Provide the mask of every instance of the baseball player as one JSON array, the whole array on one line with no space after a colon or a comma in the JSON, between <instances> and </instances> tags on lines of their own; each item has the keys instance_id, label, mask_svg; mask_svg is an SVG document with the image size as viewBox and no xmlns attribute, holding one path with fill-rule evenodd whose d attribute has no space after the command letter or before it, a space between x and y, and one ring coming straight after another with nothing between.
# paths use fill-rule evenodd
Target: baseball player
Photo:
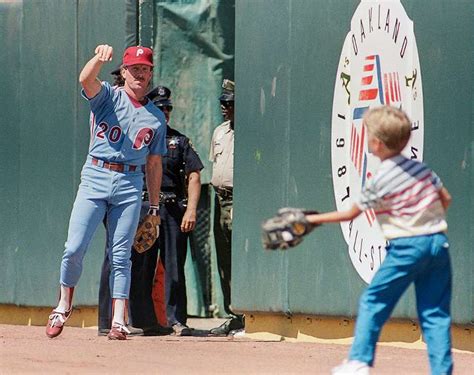
<instances>
[{"instance_id":1,"label":"baseball player","mask_svg":"<svg viewBox=\"0 0 474 375\"><path fill-rule=\"evenodd\" d=\"M113 49L108 45L98 45L95 50L95 54L85 65L79 76L83 97L89 102L92 114L90 128L91 137L88 155L81 174L81 180L70 218L68 235L61 264L59 303L49 317L46 329L47 336L53 338L60 334L66 321L72 313L72 298L82 270L82 262L96 228L107 212L107 240L110 245L111 273L111 286L113 302L113 314L112 325L108 337L113 340L125 340L127 332L126 325L126 314L130 283L130 250L138 223L143 182L143 171L146 170L150 204L149 214L159 217L158 206L162 172L162 156L167 152L165 140L166 124L163 114L145 96L152 75L153 55L151 49L139 46L127 48L124 53L121 73L125 81L123 88L112 88L109 83L100 81L97 77L104 63L112 61Z\"/></svg>"}]
</instances>

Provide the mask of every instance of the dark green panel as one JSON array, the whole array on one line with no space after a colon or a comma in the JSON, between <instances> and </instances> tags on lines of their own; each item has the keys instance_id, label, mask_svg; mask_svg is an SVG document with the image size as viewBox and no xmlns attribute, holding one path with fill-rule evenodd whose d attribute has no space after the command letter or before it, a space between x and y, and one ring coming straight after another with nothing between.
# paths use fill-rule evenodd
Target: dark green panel
<instances>
[{"instance_id":1,"label":"dark green panel","mask_svg":"<svg viewBox=\"0 0 474 375\"><path fill-rule=\"evenodd\" d=\"M321 211L334 210L335 206L332 184L331 159L331 121L334 83L342 46L350 25L350 21L359 1L345 2L343 7L341 2L327 2L324 6L316 5L314 1L309 0L300 2L292 7L291 52L291 85L289 95L291 102L290 140L291 170L289 191L291 196L289 206L316 208ZM290 254L288 289L290 304L292 312L310 313L316 311L320 314L329 315L355 315L359 291L364 284L353 268L347 255L347 247L338 225L326 225L304 242L300 249ZM334 276L337 272L338 288L334 288Z\"/></svg>"},{"instance_id":2,"label":"dark green panel","mask_svg":"<svg viewBox=\"0 0 474 375\"><path fill-rule=\"evenodd\" d=\"M74 195L74 187L72 183L73 169L73 160L70 153L74 147L73 136L69 129L74 125L76 108L73 93L76 89L76 54L75 43L76 33L75 2L55 1L43 2L40 7L36 1L24 1L22 23L20 76L21 94L19 105L21 109L20 120L20 135L21 143L19 156L19 199L20 203L19 218L23 228L28 228L26 233L19 228L19 246L18 257L15 262L18 267L16 277L18 288L15 295L15 303L26 303L36 305L53 303L57 297L60 259L63 249L71 200Z\"/></svg>"},{"instance_id":3,"label":"dark green panel","mask_svg":"<svg viewBox=\"0 0 474 375\"><path fill-rule=\"evenodd\" d=\"M80 97L78 81L79 68L93 55L94 47L100 42L107 42L117 49L119 62L126 42L136 30L135 1L76 1L54 0L42 1L26 0L0 5L1 48L5 51L0 58L2 65L9 67L9 74L2 77L2 101L5 105L2 120L2 127L6 132L1 145L2 158L1 207L0 225L1 250L4 260L0 274L0 285L7 286L0 294L0 303L12 303L22 305L52 305L56 302L60 263L67 231L69 217L79 182L80 173L87 151L89 133L87 104ZM87 256L76 300L77 304L96 304L98 280L103 250L103 231L101 231ZM102 78L109 79L109 69Z\"/></svg>"},{"instance_id":4,"label":"dark green panel","mask_svg":"<svg viewBox=\"0 0 474 375\"><path fill-rule=\"evenodd\" d=\"M347 246L338 225L326 225L312 234L293 252L265 253L260 244L259 224L265 218L274 214L280 206L315 208L325 211L335 209L331 170L331 120L334 85L338 63L345 36L350 29L350 20L360 1L241 1L236 3L236 71L237 93L235 168L235 192L233 268L233 307L246 311L269 311L353 316L356 312L358 298L365 284L355 271L347 254ZM448 214L454 274L453 317L456 322L464 324L473 320L473 198L473 73L471 61L473 57L473 39L465 36L474 34L472 19L473 5L470 1L448 2L426 1L402 1L408 15L414 22L423 81L425 136L424 159L441 177L454 196L454 203ZM410 289L394 311L394 317L416 318L414 292Z\"/></svg>"},{"instance_id":5,"label":"dark green panel","mask_svg":"<svg viewBox=\"0 0 474 375\"><path fill-rule=\"evenodd\" d=\"M289 132L292 125L290 121L290 103L289 92L291 72L290 57L290 6L279 1L238 1L236 9L236 118L234 168L234 221L233 225L235 238L232 253L233 270L232 287L232 305L238 309L244 309L252 311L285 311L289 310L287 289L289 253L264 253L261 249L258 230L263 217L271 216L277 205L288 205L290 198L288 189L291 161Z\"/></svg>"},{"instance_id":6,"label":"dark green panel","mask_svg":"<svg viewBox=\"0 0 474 375\"><path fill-rule=\"evenodd\" d=\"M208 160L210 141L214 128L222 122L218 98L221 91L222 78L234 79L234 0L187 0L183 1L169 0L155 0L155 16L153 20L154 34L154 46L156 64L154 78L154 85L161 84L171 88L174 108L171 120L171 125L188 136L193 142L205 165L201 178L203 183L210 183L211 165ZM149 33L147 25L141 25L141 31L144 27L145 34ZM148 8L147 4L141 6Z\"/></svg>"},{"instance_id":7,"label":"dark green panel","mask_svg":"<svg viewBox=\"0 0 474 375\"><path fill-rule=\"evenodd\" d=\"M0 138L0 155L2 162L0 166L0 198L0 237L1 241L0 250L2 258L0 265L0 302L6 301L11 302L15 300L16 288L10 287L17 276L17 260L19 259L18 230L20 220L18 215L20 206L19 195L19 156L21 142L19 134L20 130L20 112L17 107L21 97L20 71L14 68L21 62L20 43L22 28L21 20L22 14L22 3L0 3L0 44L3 50L9 53L0 53L0 66L7 70L9 74L2 74L0 78L0 103L2 103L2 114L0 118L0 126L4 135Z\"/></svg>"}]
</instances>

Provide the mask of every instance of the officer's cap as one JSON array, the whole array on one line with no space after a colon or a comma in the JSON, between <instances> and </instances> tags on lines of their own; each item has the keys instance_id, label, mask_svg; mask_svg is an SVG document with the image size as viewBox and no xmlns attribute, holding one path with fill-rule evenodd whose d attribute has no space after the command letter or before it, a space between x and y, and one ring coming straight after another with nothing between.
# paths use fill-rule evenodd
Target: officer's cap
<instances>
[{"instance_id":1,"label":"officer's cap","mask_svg":"<svg viewBox=\"0 0 474 375\"><path fill-rule=\"evenodd\" d=\"M172 106L172 102L170 98L171 94L171 93L170 89L164 86L157 86L149 92L146 96L157 106Z\"/></svg>"},{"instance_id":2,"label":"officer's cap","mask_svg":"<svg viewBox=\"0 0 474 375\"><path fill-rule=\"evenodd\" d=\"M222 85L222 89L223 89L220 97L219 98L220 101L234 101L235 93L234 94L235 88L235 83L232 81L228 79L224 79Z\"/></svg>"},{"instance_id":3,"label":"officer's cap","mask_svg":"<svg viewBox=\"0 0 474 375\"><path fill-rule=\"evenodd\" d=\"M110 72L111 75L115 75L116 76L121 74L121 69L122 65L120 63L114 70Z\"/></svg>"}]
</instances>

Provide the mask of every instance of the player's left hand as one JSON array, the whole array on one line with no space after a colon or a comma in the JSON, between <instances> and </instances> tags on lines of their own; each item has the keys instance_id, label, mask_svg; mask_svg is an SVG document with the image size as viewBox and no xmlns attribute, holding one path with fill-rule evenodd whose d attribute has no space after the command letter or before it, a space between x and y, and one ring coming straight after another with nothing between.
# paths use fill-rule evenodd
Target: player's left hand
<instances>
[{"instance_id":1,"label":"player's left hand","mask_svg":"<svg viewBox=\"0 0 474 375\"><path fill-rule=\"evenodd\" d=\"M188 208L185 212L182 220L181 227L181 231L184 232L189 232L194 230L196 225L196 210L192 210Z\"/></svg>"},{"instance_id":2,"label":"player's left hand","mask_svg":"<svg viewBox=\"0 0 474 375\"><path fill-rule=\"evenodd\" d=\"M134 241L133 247L138 253L142 253L150 249L156 241L159 236L159 227L161 220L159 214L155 214L149 213L143 219L140 223L135 236Z\"/></svg>"}]
</instances>

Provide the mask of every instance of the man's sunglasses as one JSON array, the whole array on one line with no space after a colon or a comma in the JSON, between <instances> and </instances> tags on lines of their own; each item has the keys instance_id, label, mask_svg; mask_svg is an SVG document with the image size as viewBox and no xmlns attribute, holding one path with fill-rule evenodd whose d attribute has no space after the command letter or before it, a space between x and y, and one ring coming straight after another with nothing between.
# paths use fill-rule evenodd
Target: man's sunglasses
<instances>
[{"instance_id":1,"label":"man's sunglasses","mask_svg":"<svg viewBox=\"0 0 474 375\"><path fill-rule=\"evenodd\" d=\"M169 106L170 105L166 106L158 106L158 108L164 112L167 111L167 112L171 112L173 110L173 106Z\"/></svg>"},{"instance_id":2,"label":"man's sunglasses","mask_svg":"<svg viewBox=\"0 0 474 375\"><path fill-rule=\"evenodd\" d=\"M234 106L234 102L232 101L220 101L221 106L225 107L226 108L232 107Z\"/></svg>"}]
</instances>

